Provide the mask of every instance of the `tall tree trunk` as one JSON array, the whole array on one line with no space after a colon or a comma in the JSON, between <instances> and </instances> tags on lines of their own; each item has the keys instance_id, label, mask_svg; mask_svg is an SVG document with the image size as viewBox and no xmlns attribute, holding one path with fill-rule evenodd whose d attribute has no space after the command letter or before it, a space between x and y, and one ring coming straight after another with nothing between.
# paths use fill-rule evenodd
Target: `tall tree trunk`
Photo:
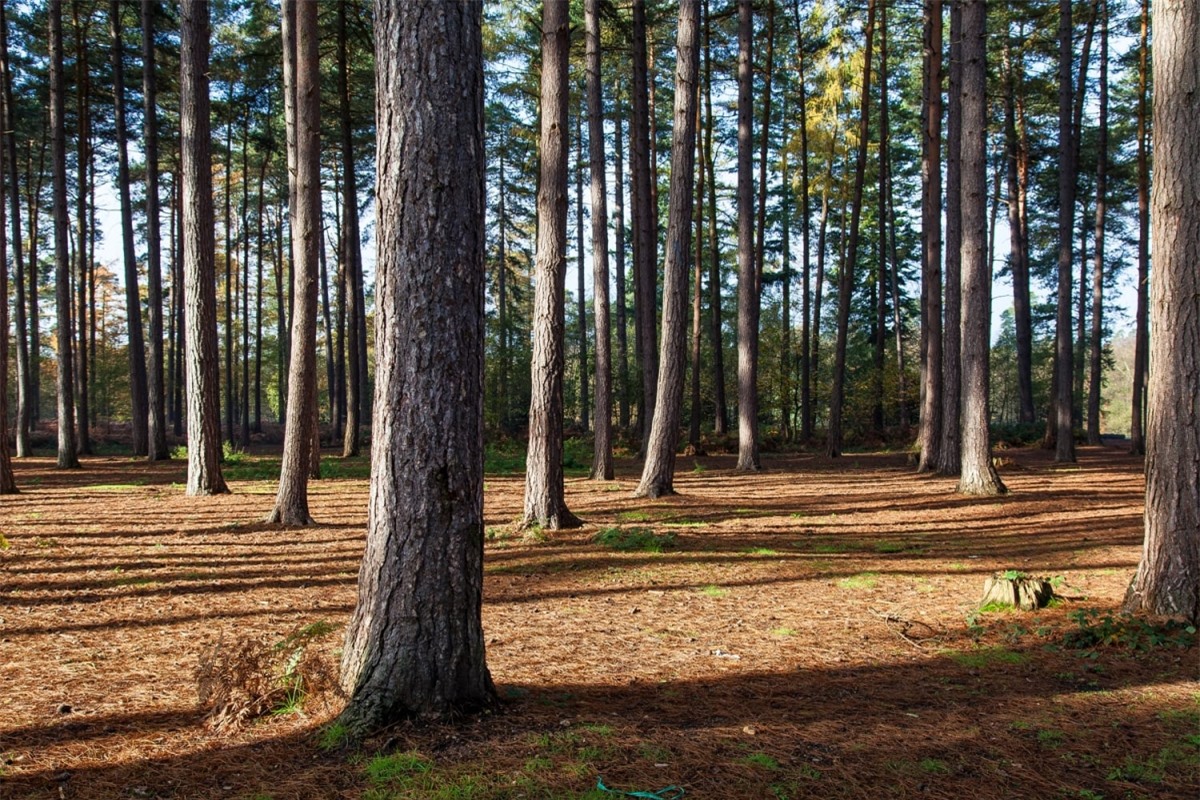
<instances>
[{"instance_id":1,"label":"tall tree trunk","mask_svg":"<svg viewBox=\"0 0 1200 800\"><path fill-rule=\"evenodd\" d=\"M4 138L4 142L11 216L11 240L14 270L14 313L17 343L16 350L17 384L16 456L22 458L32 455L30 437L33 420L33 390L25 295L25 266L23 255L17 156L10 61L9 57L7 24L4 1L0 0L0 80L4 81L0 89L0 99L3 103L3 117L0 122L8 133Z\"/></svg>"},{"instance_id":2,"label":"tall tree trunk","mask_svg":"<svg viewBox=\"0 0 1200 800\"><path fill-rule=\"evenodd\" d=\"M1144 396L1149 352L1149 328L1148 323L1149 295L1150 201L1149 144L1148 138L1149 118L1148 100L1150 0L1143 0L1141 8L1141 23L1139 44L1137 120L1137 180L1139 236L1138 241L1138 273L1135 333L1135 350L1131 418L1131 454L1145 454L1144 420L1145 410Z\"/></svg>"},{"instance_id":3,"label":"tall tree trunk","mask_svg":"<svg viewBox=\"0 0 1200 800\"><path fill-rule=\"evenodd\" d=\"M725 385L723 320L721 307L722 281L721 277L716 195L715 160L713 145L714 118L712 108L711 21L709 11L709 0L705 0L704 15L704 83L706 124L704 130L705 168L707 172L708 202L710 224L708 230L710 327L713 356L713 374L715 407L714 424L714 434L721 438L728 433L728 412Z\"/></svg>"},{"instance_id":4,"label":"tall tree trunk","mask_svg":"<svg viewBox=\"0 0 1200 800\"><path fill-rule=\"evenodd\" d=\"M875 269L875 316L873 350L874 365L873 388L873 425L877 439L882 440L885 434L884 395L888 261L887 232L887 77L886 63L887 7L884 3L879 13L880 73L880 135L878 177L878 231L877 254Z\"/></svg>"},{"instance_id":5,"label":"tall tree trunk","mask_svg":"<svg viewBox=\"0 0 1200 800\"><path fill-rule=\"evenodd\" d=\"M600 0L585 0L586 56L586 79L592 232L592 252L595 329L595 369L594 450L591 477L596 480L612 480L613 472L611 427L612 421L611 404L612 400L609 307L608 237L607 200L605 175L604 134L601 74L601 35L598 6Z\"/></svg>"},{"instance_id":6,"label":"tall tree trunk","mask_svg":"<svg viewBox=\"0 0 1200 800\"><path fill-rule=\"evenodd\" d=\"M19 493L12 467L8 436L9 329L8 286L8 248L5 216L3 184L7 178L6 167L9 156L7 144L14 132L6 126L0 132L0 495L9 495ZM3 25L3 9L0 3L0 25ZM2 68L6 72L6 57Z\"/></svg>"},{"instance_id":7,"label":"tall tree trunk","mask_svg":"<svg viewBox=\"0 0 1200 800\"><path fill-rule=\"evenodd\" d=\"M811 214L809 190L809 152L805 60L806 44L803 39L799 4L799 0L793 0L793 18L796 37L797 80L799 97L801 207L802 273L800 383L800 395L801 439L806 442L812 440L812 389L811 332L812 320L810 275L811 271L810 237Z\"/></svg>"},{"instance_id":8,"label":"tall tree trunk","mask_svg":"<svg viewBox=\"0 0 1200 800\"><path fill-rule=\"evenodd\" d=\"M360 335L359 317L364 315L362 261L358 214L358 193L351 124L349 76L346 43L346 16L348 0L339 0L337 23L339 114L339 128L341 139L343 208L342 235L342 268L345 272L347 349L348 353L345 402L346 408L346 422L342 447L342 457L358 456L361 445L361 425L360 412L364 405L365 372L361 372L359 352L367 347L365 341Z\"/></svg>"},{"instance_id":9,"label":"tall tree trunk","mask_svg":"<svg viewBox=\"0 0 1200 800\"><path fill-rule=\"evenodd\" d=\"M754 253L756 279L760 297L765 256L766 207L768 192L767 160L769 149L771 118L775 28L775 0L766 0L767 12L767 35L765 63L762 67L763 79L762 116L759 139L758 176L758 194L756 206L757 217L756 221Z\"/></svg>"},{"instance_id":10,"label":"tall tree trunk","mask_svg":"<svg viewBox=\"0 0 1200 800\"><path fill-rule=\"evenodd\" d=\"M751 0L738 0L737 121L738 156L737 162L738 272L738 429L739 437L737 470L754 471L761 469L758 434L758 339L759 335L760 289L754 254L754 210L752 162L753 134L752 128L753 94L753 13Z\"/></svg>"},{"instance_id":11,"label":"tall tree trunk","mask_svg":"<svg viewBox=\"0 0 1200 800\"><path fill-rule=\"evenodd\" d=\"M962 397L961 415L961 473L957 492L973 495L992 495L1004 492L1005 488L993 466L989 441L989 390L991 261L988 256L987 186L986 8L984 0L965 0L961 5L961 147L962 246L961 255L962 274L961 359Z\"/></svg>"},{"instance_id":12,"label":"tall tree trunk","mask_svg":"<svg viewBox=\"0 0 1200 800\"><path fill-rule=\"evenodd\" d=\"M791 246L790 242L792 214L790 201L793 190L789 170L787 150L781 151L781 208L782 226L781 259L782 271L781 325L782 335L780 366L780 434L784 441L792 441L793 434L792 329L791 313L792 309L791 286L792 281ZM785 93L782 108L782 118L787 119L787 96ZM785 121L782 133L783 142L788 140L788 133Z\"/></svg>"},{"instance_id":13,"label":"tall tree trunk","mask_svg":"<svg viewBox=\"0 0 1200 800\"><path fill-rule=\"evenodd\" d=\"M250 318L249 263L250 238L248 234L249 178L249 110L243 117L242 168L242 199L239 220L239 227L243 244L241 271L242 320L241 361L242 368L240 402L240 445L247 450L250 444Z\"/></svg>"},{"instance_id":14,"label":"tall tree trunk","mask_svg":"<svg viewBox=\"0 0 1200 800\"><path fill-rule=\"evenodd\" d=\"M288 388L288 409L278 494L268 521L288 525L303 525L313 523L308 507L307 485L312 466L316 428L316 345L318 262L323 243L320 207L320 81L316 3L284 0L283 19L285 106L291 104L289 144L295 145L291 216L292 241L295 269Z\"/></svg>"},{"instance_id":15,"label":"tall tree trunk","mask_svg":"<svg viewBox=\"0 0 1200 800\"><path fill-rule=\"evenodd\" d=\"M215 285L215 238L212 183L209 76L210 28L208 3L203 0L185 0L180 5L181 34L180 109L182 173L182 251L184 256L187 386L188 496L229 492L221 471L220 415Z\"/></svg>"},{"instance_id":16,"label":"tall tree trunk","mask_svg":"<svg viewBox=\"0 0 1200 800\"><path fill-rule=\"evenodd\" d=\"M645 0L633 0L631 165L633 185L632 199L634 231L633 265L635 288L636 343L642 376L642 400L638 410L643 453L647 445L653 419L658 370L658 357L656 329L656 214L653 191L655 166L651 156L651 143L645 8Z\"/></svg>"},{"instance_id":17,"label":"tall tree trunk","mask_svg":"<svg viewBox=\"0 0 1200 800\"><path fill-rule=\"evenodd\" d=\"M166 436L166 422L163 365L163 307L159 194L158 136L154 13L156 4L151 0L143 0L141 5L144 114L143 124L146 165L146 227L149 316L148 419L148 456L151 461L169 459Z\"/></svg>"},{"instance_id":18,"label":"tall tree trunk","mask_svg":"<svg viewBox=\"0 0 1200 800\"><path fill-rule=\"evenodd\" d=\"M1200 74L1200 18L1193 3L1162 0L1155 5L1153 141L1155 163L1151 213L1155 264L1151 322L1153 329L1147 429L1145 536L1142 558L1127 595L1125 607L1200 622L1200 429L1200 331L1200 217L1195 200L1200 193L1200 139L1194 134L1200 106L1195 77Z\"/></svg>"},{"instance_id":19,"label":"tall tree trunk","mask_svg":"<svg viewBox=\"0 0 1200 800\"><path fill-rule=\"evenodd\" d=\"M826 453L832 457L841 455L843 434L842 427L845 381L845 371L850 309L852 295L854 266L857 260L869 132L870 82L876 5L875 0L868 0L864 55L864 66L861 93L861 110L859 124L859 147L856 164L847 257L839 273L838 322L834 370L830 404L830 420Z\"/></svg>"},{"instance_id":20,"label":"tall tree trunk","mask_svg":"<svg viewBox=\"0 0 1200 800\"><path fill-rule=\"evenodd\" d=\"M1057 305L1055 363L1055 461L1060 462L1075 462L1072 415L1073 361L1071 326L1072 320L1072 244L1076 181L1075 149L1071 116L1073 108L1072 70L1073 62L1072 37L1072 6L1070 0L1059 0L1059 84L1058 89L1059 111L1058 186L1059 202L1058 219Z\"/></svg>"},{"instance_id":21,"label":"tall tree trunk","mask_svg":"<svg viewBox=\"0 0 1200 800\"><path fill-rule=\"evenodd\" d=\"M360 571L358 602L347 631L341 681L351 696L340 721L358 735L412 716L425 718L482 709L495 704L495 690L487 669L481 617L483 573L483 368L484 203L482 5L477 3L422 4L379 1L375 12L380 162L397 168L378 170L379 246L377 373L380 389L373 427L372 481L366 550ZM432 211L428 214L402 214L413 203ZM429 369L430 364L452 364L452 369Z\"/></svg>"},{"instance_id":22,"label":"tall tree trunk","mask_svg":"<svg viewBox=\"0 0 1200 800\"><path fill-rule=\"evenodd\" d=\"M52 126L47 118L38 152L38 162L35 170L33 163L33 147L30 148L27 174L35 175L37 179L27 181L27 210L29 251L28 256L28 316L30 351L29 357L31 388L30 406L32 426L41 421L41 400L40 383L42 343L39 296L40 274L40 262L38 252L41 200L46 170L45 162L52 137Z\"/></svg>"},{"instance_id":23,"label":"tall tree trunk","mask_svg":"<svg viewBox=\"0 0 1200 800\"><path fill-rule=\"evenodd\" d=\"M185 389L185 332L184 307L185 287L182 244L183 240L181 177L181 168L178 162L172 178L172 212L170 240L172 261L171 266L171 286L172 324L174 331L174 365L172 369L172 388L171 393L173 432L176 437L182 436L185 413L184 395Z\"/></svg>"},{"instance_id":24,"label":"tall tree trunk","mask_svg":"<svg viewBox=\"0 0 1200 800\"><path fill-rule=\"evenodd\" d=\"M579 111L576 115L576 152L577 156L575 174L576 216L576 237L577 311L579 391L579 417L581 428L585 433L589 427L589 413L588 390L589 380L587 363L587 330L584 247L583 180L584 148L583 143L583 101L581 97Z\"/></svg>"},{"instance_id":25,"label":"tall tree trunk","mask_svg":"<svg viewBox=\"0 0 1200 800\"><path fill-rule=\"evenodd\" d=\"M616 294L617 364L617 382L618 426L621 431L628 431L630 424L629 393L629 365L627 335L628 329L626 298L626 262L624 198L625 192L625 182L623 166L623 111L619 93L614 103L615 110L614 129L614 162L616 187L614 187L616 240Z\"/></svg>"},{"instance_id":26,"label":"tall tree trunk","mask_svg":"<svg viewBox=\"0 0 1200 800\"><path fill-rule=\"evenodd\" d=\"M678 27L671 174L663 301L661 369L657 386L658 398L641 481L634 494L639 497L657 497L674 493L673 479L682 408L684 381L687 363L686 348L687 297L697 116L699 0L681 0Z\"/></svg>"},{"instance_id":27,"label":"tall tree trunk","mask_svg":"<svg viewBox=\"0 0 1200 800\"><path fill-rule=\"evenodd\" d=\"M703 141L698 134L696 139L697 161L700 166L695 188L693 211L695 229L693 234L694 248L692 255L692 321L690 345L690 407L688 441L693 455L700 455L704 451L701 443L702 405L700 376L702 355L702 320L704 224L704 204L706 183L704 164ZM697 100L696 107L698 133L700 108Z\"/></svg>"},{"instance_id":28,"label":"tall tree trunk","mask_svg":"<svg viewBox=\"0 0 1200 800\"><path fill-rule=\"evenodd\" d=\"M1019 419L1022 424L1032 424L1035 419L1032 384L1032 331L1029 283L1028 244L1026 240L1022 209L1023 196L1021 178L1021 167L1028 157L1023 151L1023 140L1018 136L1017 97L1023 72L1023 60L1020 55L1021 42L1017 42L1017 56L1012 53L1011 31L1006 30L1005 61L1005 128L1008 224L1010 237L1010 252L1009 265L1012 277L1014 316L1016 342Z\"/></svg>"},{"instance_id":29,"label":"tall tree trunk","mask_svg":"<svg viewBox=\"0 0 1200 800\"><path fill-rule=\"evenodd\" d=\"M507 432L510 428L511 420L511 403L510 382L511 360L509 344L509 305L507 284L508 272L508 254L507 245L508 219L506 211L506 201L507 187L504 156L502 151L499 155L497 196L498 204L497 214L499 223L497 284L498 290L499 365L498 370L499 421L501 428Z\"/></svg>"},{"instance_id":30,"label":"tall tree trunk","mask_svg":"<svg viewBox=\"0 0 1200 800\"><path fill-rule=\"evenodd\" d=\"M80 464L77 456L73 401L74 396L72 355L70 261L68 251L68 225L66 167L66 141L65 130L62 17L62 0L49 0L50 95L50 132L52 143L52 178L56 281L57 331L57 404L58 444L57 468L78 468Z\"/></svg>"},{"instance_id":31,"label":"tall tree trunk","mask_svg":"<svg viewBox=\"0 0 1200 800\"><path fill-rule=\"evenodd\" d=\"M257 194L256 269L257 275L255 296L256 300L255 327L255 391L253 432L262 433L262 355L264 291L264 207L265 179L271 159L274 141L272 136L267 142L259 170ZM273 108L268 105L268 119Z\"/></svg>"},{"instance_id":32,"label":"tall tree trunk","mask_svg":"<svg viewBox=\"0 0 1200 800\"><path fill-rule=\"evenodd\" d=\"M75 241L76 273L76 301L75 332L78 339L75 355L75 400L78 453L89 456L92 452L90 437L89 416L88 341L89 327L86 323L88 306L88 278L90 266L88 255L88 169L91 145L90 114L90 82L88 78L88 61L87 46L90 24L85 27L82 22L79 1L72 2L72 16L76 49L75 71L76 75L76 150L77 166L76 219L77 233ZM131 334L129 348L131 353L134 339ZM119 49L114 47L114 53L119 53ZM131 389L134 382L131 373Z\"/></svg>"},{"instance_id":33,"label":"tall tree trunk","mask_svg":"<svg viewBox=\"0 0 1200 800\"><path fill-rule=\"evenodd\" d=\"M284 287L286 271L284 251L283 223L285 214L282 202L276 212L275 231L274 278L277 310L276 349L277 358L276 371L276 402L278 414L278 422L282 425L286 419L287 397L287 366L290 360L289 352L288 323L290 304L284 290L290 290L290 286ZM292 159L288 157L289 165Z\"/></svg>"},{"instance_id":34,"label":"tall tree trunk","mask_svg":"<svg viewBox=\"0 0 1200 800\"><path fill-rule=\"evenodd\" d=\"M564 305L566 254L567 178L567 135L569 12L567 0L546 0L543 4L542 39L540 169L537 203L538 214L535 277L534 320L529 431L523 524L554 530L581 525L565 504L562 456L563 419L564 345Z\"/></svg>"},{"instance_id":35,"label":"tall tree trunk","mask_svg":"<svg viewBox=\"0 0 1200 800\"><path fill-rule=\"evenodd\" d=\"M962 103L961 2L951 2L950 61L947 124L947 144L945 201L946 237L945 254L941 388L942 396L941 435L937 469L942 475L958 475L961 467L961 249L962 245L961 198L961 107Z\"/></svg>"},{"instance_id":36,"label":"tall tree trunk","mask_svg":"<svg viewBox=\"0 0 1200 800\"><path fill-rule=\"evenodd\" d=\"M1089 389L1087 407L1087 428L1088 444L1101 445L1100 426L1102 370L1103 304L1103 289L1105 265L1105 232L1107 207L1108 141L1108 0L1100 0L1101 6L1099 101L1097 171L1094 247L1094 262L1092 280L1091 338L1089 360Z\"/></svg>"},{"instance_id":37,"label":"tall tree trunk","mask_svg":"<svg viewBox=\"0 0 1200 800\"><path fill-rule=\"evenodd\" d=\"M900 295L900 282L893 183L893 173L890 150L888 44L885 19L881 23L881 115L880 119L881 141L881 168L883 172L882 191L885 199L883 216L887 222L881 229L881 236L888 236L887 248L890 271L887 275L891 292L892 314L897 373L897 414L901 436L908 437L910 429L910 421L908 397L908 379L904 346L904 328Z\"/></svg>"}]
</instances>

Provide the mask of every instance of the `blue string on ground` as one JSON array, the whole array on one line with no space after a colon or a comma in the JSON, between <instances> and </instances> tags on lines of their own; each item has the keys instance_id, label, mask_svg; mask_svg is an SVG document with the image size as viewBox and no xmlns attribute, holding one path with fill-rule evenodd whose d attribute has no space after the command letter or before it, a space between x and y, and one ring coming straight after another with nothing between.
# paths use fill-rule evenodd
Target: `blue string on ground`
<instances>
[{"instance_id":1,"label":"blue string on ground","mask_svg":"<svg viewBox=\"0 0 1200 800\"><path fill-rule=\"evenodd\" d=\"M668 786L653 792L634 791L630 792L609 788L604 785L602 778L598 778L597 785L597 790L607 793L624 797L637 798L644 800L677 800L685 795L684 788L674 785Z\"/></svg>"}]
</instances>

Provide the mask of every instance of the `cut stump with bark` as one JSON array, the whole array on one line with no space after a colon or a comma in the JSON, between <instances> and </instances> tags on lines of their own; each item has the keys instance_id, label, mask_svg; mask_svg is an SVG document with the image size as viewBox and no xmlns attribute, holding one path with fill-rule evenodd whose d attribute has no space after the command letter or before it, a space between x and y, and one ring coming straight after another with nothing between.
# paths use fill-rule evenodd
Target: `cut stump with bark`
<instances>
[{"instance_id":1,"label":"cut stump with bark","mask_svg":"<svg viewBox=\"0 0 1200 800\"><path fill-rule=\"evenodd\" d=\"M1039 578L1024 576L1011 577L1002 574L986 579L984 586L984 595L980 605L984 607L993 604L1010 606L1030 611L1045 607L1055 595L1049 581Z\"/></svg>"}]
</instances>

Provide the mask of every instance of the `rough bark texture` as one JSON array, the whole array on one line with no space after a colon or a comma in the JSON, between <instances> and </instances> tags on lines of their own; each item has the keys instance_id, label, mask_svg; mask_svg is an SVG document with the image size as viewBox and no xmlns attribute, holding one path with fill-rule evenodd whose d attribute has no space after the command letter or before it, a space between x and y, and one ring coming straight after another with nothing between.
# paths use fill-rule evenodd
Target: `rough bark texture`
<instances>
[{"instance_id":1,"label":"rough bark texture","mask_svg":"<svg viewBox=\"0 0 1200 800\"><path fill-rule=\"evenodd\" d=\"M847 255L839 271L838 311L833 381L831 391L829 425L826 452L831 457L840 456L843 436L842 425L849 321L853 284L853 274L858 252L865 174L868 152L870 96L870 80L876 5L875 0L868 0L864 55L864 65L861 92L861 111L859 123L859 147L857 153Z\"/></svg>"},{"instance_id":2,"label":"rough bark texture","mask_svg":"<svg viewBox=\"0 0 1200 800\"><path fill-rule=\"evenodd\" d=\"M608 241L608 221L605 170L601 62L600 25L598 8L599 0L585 0L587 109L590 174L595 331L594 450L591 478L610 481L613 477L612 436L612 393L609 306Z\"/></svg>"},{"instance_id":3,"label":"rough bark texture","mask_svg":"<svg viewBox=\"0 0 1200 800\"><path fill-rule=\"evenodd\" d=\"M17 153L15 135L5 135L4 142L11 220L11 243L14 267L14 319L17 342L16 353L17 385L17 413L15 439L17 458L31 455L30 433L33 418L32 397L33 393L25 295L25 271L20 213L21 202L18 175ZM14 131L12 85L9 56L5 3L0 1L0 80L2 80L3 122L4 131Z\"/></svg>"},{"instance_id":4,"label":"rough bark texture","mask_svg":"<svg viewBox=\"0 0 1200 800\"><path fill-rule=\"evenodd\" d=\"M1200 19L1194 3L1187 0L1158 0L1154 6L1153 113L1153 145L1155 162L1151 211L1155 276L1152 288L1151 322L1154 332L1150 356L1153 365L1148 386L1145 534L1143 555L1126 600L1127 607L1200 622L1200 139L1194 133L1200 113Z\"/></svg>"},{"instance_id":5,"label":"rough bark texture","mask_svg":"<svg viewBox=\"0 0 1200 800\"><path fill-rule=\"evenodd\" d=\"M546 0L543 4L540 143L541 171L537 197L537 236L529 430L523 525L535 525L552 530L580 525L580 521L565 507L562 457L563 431L564 333L564 303L566 255L567 181L567 125L569 24L567 0Z\"/></svg>"},{"instance_id":6,"label":"rough bark texture","mask_svg":"<svg viewBox=\"0 0 1200 800\"><path fill-rule=\"evenodd\" d=\"M358 194L352 138L348 65L346 50L346 12L347 0L338 0L338 61L339 127L341 139L343 221L341 235L341 258L346 301L345 308L348 357L344 400L346 416L342 454L345 458L359 455L361 441L360 414L365 377L360 368L359 349L366 347L360 336L358 320L363 311L364 291L358 213Z\"/></svg>"},{"instance_id":7,"label":"rough bark texture","mask_svg":"<svg viewBox=\"0 0 1200 800\"><path fill-rule=\"evenodd\" d=\"M961 395L961 251L962 238L961 207L961 38L961 3L956 0L951 3L950 59L948 100L945 194L945 247L942 364L940 381L942 394L941 433L937 463L938 472L945 475L957 475L960 469L961 447L960 425Z\"/></svg>"},{"instance_id":8,"label":"rough bark texture","mask_svg":"<svg viewBox=\"0 0 1200 800\"><path fill-rule=\"evenodd\" d=\"M142 0L141 9L143 43L144 147L146 162L146 216L147 272L149 311L148 418L148 457L151 461L168 459L163 365L163 310L160 232L157 98L154 29L154 14L156 3L152 0Z\"/></svg>"},{"instance_id":9,"label":"rough bark texture","mask_svg":"<svg viewBox=\"0 0 1200 800\"><path fill-rule=\"evenodd\" d=\"M1075 462L1072 419L1073 369L1072 314L1073 221L1076 192L1076 167L1072 119L1073 105L1072 69L1073 63L1072 36L1072 9L1070 0L1059 0L1059 49L1058 98L1059 102L1058 191L1059 201L1058 220L1057 291L1054 404L1055 461L1062 462Z\"/></svg>"},{"instance_id":10,"label":"rough bark texture","mask_svg":"<svg viewBox=\"0 0 1200 800\"><path fill-rule=\"evenodd\" d=\"M292 249L295 267L288 389L288 409L278 494L268 521L291 525L309 524L313 521L308 509L307 484L313 468L313 455L320 450L316 438L316 332L318 275L321 244L320 179L320 82L317 34L317 8L315 3L284 0L284 44L295 41L291 68L286 67L287 53L285 49L285 92L294 92L294 114L288 121L295 128L289 138L295 142L295 171L291 173L295 200L291 210ZM294 38L288 35L288 13L294 23Z\"/></svg>"},{"instance_id":11,"label":"rough bark texture","mask_svg":"<svg viewBox=\"0 0 1200 800\"><path fill-rule=\"evenodd\" d=\"M961 467L958 491L963 494L992 495L1006 491L992 464L989 442L989 387L991 267L987 239L987 109L986 86L986 10L984 0L966 0L962 4L962 108L961 119L962 233L961 260L962 271L961 360Z\"/></svg>"},{"instance_id":12,"label":"rough bark texture","mask_svg":"<svg viewBox=\"0 0 1200 800\"><path fill-rule=\"evenodd\" d=\"M752 158L753 138L753 72L752 57L753 35L753 12L751 0L738 0L737 121L738 154L737 158L738 290L737 344L738 350L738 470L753 471L761 469L758 434L758 377L760 290L753 251L754 215Z\"/></svg>"},{"instance_id":13,"label":"rough bark texture","mask_svg":"<svg viewBox=\"0 0 1200 800\"><path fill-rule=\"evenodd\" d=\"M62 468L78 468L79 463L76 451L73 399L73 377L71 324L70 263L68 251L68 224L66 169L66 140L65 131L62 16L62 0L51 0L49 7L50 97L50 121L54 238L56 275L57 331L57 418L58 432L57 467Z\"/></svg>"},{"instance_id":14,"label":"rough bark texture","mask_svg":"<svg viewBox=\"0 0 1200 800\"><path fill-rule=\"evenodd\" d=\"M699 0L681 0L677 37L677 53L668 224L664 273L661 366L657 388L658 397L641 480L634 496L657 497L673 493L673 478L682 412L684 381L687 367L686 346L688 263L691 230L697 118L696 111L699 64L698 36L699 26Z\"/></svg>"},{"instance_id":15,"label":"rough bark texture","mask_svg":"<svg viewBox=\"0 0 1200 800\"><path fill-rule=\"evenodd\" d=\"M212 181L209 76L210 28L208 2L187 0L180 5L181 34L180 101L182 180L182 236L184 280L188 461L187 495L217 494L228 492L220 467L221 449L215 283L215 249Z\"/></svg>"},{"instance_id":16,"label":"rough bark texture","mask_svg":"<svg viewBox=\"0 0 1200 800\"><path fill-rule=\"evenodd\" d=\"M360 570L358 603L348 627L342 665L342 684L352 694L341 719L354 734L366 733L408 717L432 717L493 706L496 694L486 666L482 623L483 492L484 204L482 5L474 3L422 4L381 0L375 6L377 136L378 277L377 282L377 376L372 439L372 475L366 548Z\"/></svg>"},{"instance_id":17,"label":"rough bark texture","mask_svg":"<svg viewBox=\"0 0 1200 800\"><path fill-rule=\"evenodd\" d=\"M1135 350L1131 418L1131 454L1145 453L1144 420L1145 407L1144 394L1148 355L1150 212L1150 198L1148 144L1148 93L1150 0L1143 0L1140 26L1137 129L1137 181L1139 234L1138 239L1138 273L1135 333Z\"/></svg>"},{"instance_id":18,"label":"rough bark texture","mask_svg":"<svg viewBox=\"0 0 1200 800\"><path fill-rule=\"evenodd\" d=\"M653 203L653 163L651 159L650 122L645 0L633 0L631 153L633 233L633 267L635 287L635 322L637 355L641 365L642 397L638 415L644 451L650 432L653 418L658 368L656 325L656 218L657 210Z\"/></svg>"},{"instance_id":19,"label":"rough bark texture","mask_svg":"<svg viewBox=\"0 0 1200 800\"><path fill-rule=\"evenodd\" d=\"M1108 0L1100 0L1100 27L1099 102L1094 243L1094 259L1092 277L1092 302L1089 359L1089 387L1087 405L1087 440L1090 445L1101 445L1101 400L1103 332L1103 287L1105 267L1105 233L1107 209L1108 133Z\"/></svg>"}]
</instances>

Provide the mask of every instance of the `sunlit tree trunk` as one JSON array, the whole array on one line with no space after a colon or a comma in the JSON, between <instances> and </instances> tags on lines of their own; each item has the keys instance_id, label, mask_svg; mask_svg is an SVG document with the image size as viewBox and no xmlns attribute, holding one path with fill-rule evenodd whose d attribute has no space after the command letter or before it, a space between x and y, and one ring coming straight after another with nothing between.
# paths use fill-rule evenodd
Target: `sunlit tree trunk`
<instances>
[{"instance_id":1,"label":"sunlit tree trunk","mask_svg":"<svg viewBox=\"0 0 1200 800\"><path fill-rule=\"evenodd\" d=\"M152 461L170 458L167 446L164 382L163 295L162 289L157 102L157 81L155 55L155 30L154 23L155 3L151 0L143 0L141 5L144 114L144 150L146 161L146 230L149 315L148 416L148 458Z\"/></svg>"},{"instance_id":2,"label":"sunlit tree trunk","mask_svg":"<svg viewBox=\"0 0 1200 800\"><path fill-rule=\"evenodd\" d=\"M0 130L0 495L17 494L18 490L13 471L8 436L9 326L8 287L8 247L3 194L3 184L6 179L5 167L9 157L6 143L12 136L11 129ZM0 24L3 24L3 16L0 10Z\"/></svg>"},{"instance_id":3,"label":"sunlit tree trunk","mask_svg":"<svg viewBox=\"0 0 1200 800\"><path fill-rule=\"evenodd\" d=\"M1099 98L1097 172L1094 247L1094 259L1092 283L1091 337L1089 359L1089 389L1087 405L1087 435L1089 444L1097 445L1101 443L1100 431L1102 368L1103 306L1103 287L1105 267L1105 232L1107 213L1108 141L1108 0L1100 0L1100 27Z\"/></svg>"},{"instance_id":4,"label":"sunlit tree trunk","mask_svg":"<svg viewBox=\"0 0 1200 800\"><path fill-rule=\"evenodd\" d=\"M961 410L961 251L962 236L961 209L961 64L961 2L955 0L951 2L950 57L948 93L945 195L945 250L943 320L941 362L941 434L937 464L938 472L945 475L958 475L960 470L961 448L960 414Z\"/></svg>"},{"instance_id":5,"label":"sunlit tree trunk","mask_svg":"<svg viewBox=\"0 0 1200 800\"><path fill-rule=\"evenodd\" d=\"M754 208L752 162L753 136L753 69L752 58L753 36L753 12L751 0L738 0L737 117L738 154L737 158L738 294L737 342L738 346L738 470L753 471L761 469L758 433L758 377L760 290L754 253Z\"/></svg>"},{"instance_id":6,"label":"sunlit tree trunk","mask_svg":"<svg viewBox=\"0 0 1200 800\"><path fill-rule=\"evenodd\" d=\"M1142 0L1139 48L1137 118L1137 154L1136 158L1138 209L1138 269L1135 326L1135 350L1131 418L1131 453L1136 455L1145 453L1144 424L1145 406L1144 397L1149 349L1149 328L1148 323L1149 303L1150 201L1148 90L1149 57L1150 0Z\"/></svg>"},{"instance_id":7,"label":"sunlit tree trunk","mask_svg":"<svg viewBox=\"0 0 1200 800\"><path fill-rule=\"evenodd\" d=\"M645 0L633 0L632 85L631 155L633 223L633 267L635 287L635 343L641 370L641 402L638 414L643 452L648 441L653 418L658 369L658 356L656 326L656 213L653 191L655 169L651 154L650 90L648 84Z\"/></svg>"},{"instance_id":8,"label":"sunlit tree trunk","mask_svg":"<svg viewBox=\"0 0 1200 800\"><path fill-rule=\"evenodd\" d=\"M711 347L713 355L713 376L715 409L714 420L714 435L725 436L728 431L728 412L725 385L722 289L717 213L715 170L715 159L713 145L714 118L712 108L711 22L709 12L709 1L705 0L704 15L704 72L705 118L704 134L705 168L707 173L708 215L710 222L708 229L709 272L708 277Z\"/></svg>"},{"instance_id":9,"label":"sunlit tree trunk","mask_svg":"<svg viewBox=\"0 0 1200 800\"><path fill-rule=\"evenodd\" d=\"M616 242L615 256L617 356L617 370L616 393L618 409L618 428L626 432L630 425L629 392L628 321L626 298L625 200L625 182L623 166L623 153L624 147L622 131L624 123L621 103L618 95L615 104L614 132L615 206L614 210Z\"/></svg>"},{"instance_id":10,"label":"sunlit tree trunk","mask_svg":"<svg viewBox=\"0 0 1200 800\"><path fill-rule=\"evenodd\" d=\"M341 137L343 216L341 244L342 250L342 268L345 272L346 318L347 348L348 352L345 401L346 421L342 451L344 458L359 455L361 443L360 411L364 407L363 396L367 377L360 367L359 349L365 350L366 345L360 334L359 318L363 313L364 297L361 246L358 219L358 193L351 125L349 77L346 49L346 22L347 0L338 0L338 58L339 128Z\"/></svg>"}]
</instances>

